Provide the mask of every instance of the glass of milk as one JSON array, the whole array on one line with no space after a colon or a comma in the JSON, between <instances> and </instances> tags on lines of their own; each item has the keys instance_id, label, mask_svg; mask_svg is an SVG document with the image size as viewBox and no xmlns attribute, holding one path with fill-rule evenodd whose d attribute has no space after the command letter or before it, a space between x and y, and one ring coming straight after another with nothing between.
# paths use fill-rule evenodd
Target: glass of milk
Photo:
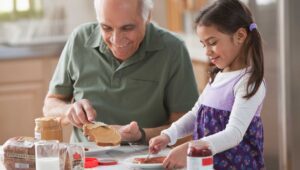
<instances>
[{"instance_id":1,"label":"glass of milk","mask_svg":"<svg viewBox=\"0 0 300 170\"><path fill-rule=\"evenodd\" d=\"M59 141L55 140L53 140L47 141L43 140L35 143L35 150L36 166L36 170L60 170L59 151Z\"/></svg>"}]
</instances>

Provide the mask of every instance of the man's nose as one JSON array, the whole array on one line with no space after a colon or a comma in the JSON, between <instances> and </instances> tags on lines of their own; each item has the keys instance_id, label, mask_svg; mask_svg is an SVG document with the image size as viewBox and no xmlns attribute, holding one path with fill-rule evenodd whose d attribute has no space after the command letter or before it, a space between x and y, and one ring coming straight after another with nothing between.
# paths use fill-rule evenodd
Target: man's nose
<instances>
[{"instance_id":1,"label":"man's nose","mask_svg":"<svg viewBox=\"0 0 300 170\"><path fill-rule=\"evenodd\" d=\"M110 39L110 41L114 44L121 44L122 42L123 37L122 33L118 32L119 31L114 31L111 36Z\"/></svg>"}]
</instances>

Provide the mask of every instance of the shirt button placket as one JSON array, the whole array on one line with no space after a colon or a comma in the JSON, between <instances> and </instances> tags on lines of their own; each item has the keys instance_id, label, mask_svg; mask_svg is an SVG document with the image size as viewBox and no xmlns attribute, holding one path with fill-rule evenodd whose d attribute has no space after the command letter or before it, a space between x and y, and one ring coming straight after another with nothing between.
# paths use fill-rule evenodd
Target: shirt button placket
<instances>
[{"instance_id":1,"label":"shirt button placket","mask_svg":"<svg viewBox=\"0 0 300 170\"><path fill-rule=\"evenodd\" d=\"M114 87L119 87L120 86L121 76L121 72L120 71L116 71L112 76L111 81L111 86Z\"/></svg>"}]
</instances>

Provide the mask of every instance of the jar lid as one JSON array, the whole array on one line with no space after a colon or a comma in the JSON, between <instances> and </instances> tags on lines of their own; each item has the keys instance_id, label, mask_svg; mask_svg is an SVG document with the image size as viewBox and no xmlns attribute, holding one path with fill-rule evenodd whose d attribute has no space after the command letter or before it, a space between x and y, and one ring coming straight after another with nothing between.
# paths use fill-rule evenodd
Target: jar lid
<instances>
[{"instance_id":1,"label":"jar lid","mask_svg":"<svg viewBox=\"0 0 300 170\"><path fill-rule=\"evenodd\" d=\"M46 127L51 126L59 126L60 124L60 122L58 118L54 117L39 117L41 118L36 118L35 121L35 123L40 125L41 126L45 126L43 127L48 126Z\"/></svg>"}]
</instances>

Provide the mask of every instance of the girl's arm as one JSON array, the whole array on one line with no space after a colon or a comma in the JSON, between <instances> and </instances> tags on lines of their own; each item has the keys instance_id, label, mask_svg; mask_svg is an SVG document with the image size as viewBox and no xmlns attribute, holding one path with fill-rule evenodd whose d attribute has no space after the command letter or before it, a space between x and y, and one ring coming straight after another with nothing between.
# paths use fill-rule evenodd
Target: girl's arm
<instances>
[{"instance_id":1,"label":"girl's arm","mask_svg":"<svg viewBox=\"0 0 300 170\"><path fill-rule=\"evenodd\" d=\"M178 139L182 138L188 135L192 132L193 132L194 127L194 123L196 122L197 113L200 107L201 101L201 94L200 96L192 109L179 119L176 122L172 123L171 127L167 129L162 131L161 133L167 135L170 139L170 143L167 145L174 145Z\"/></svg>"},{"instance_id":2,"label":"girl's arm","mask_svg":"<svg viewBox=\"0 0 300 170\"><path fill-rule=\"evenodd\" d=\"M261 84L258 90L255 95L248 99L243 98L246 92L247 79L245 75L236 85L234 88L235 96L235 101L229 119L229 121L224 130L217 133L213 135L202 138L201 140L208 142L213 153L214 154L221 152L236 146L242 141L243 137L251 122L257 110L262 103L265 96L266 91L264 83Z\"/></svg>"}]
</instances>

